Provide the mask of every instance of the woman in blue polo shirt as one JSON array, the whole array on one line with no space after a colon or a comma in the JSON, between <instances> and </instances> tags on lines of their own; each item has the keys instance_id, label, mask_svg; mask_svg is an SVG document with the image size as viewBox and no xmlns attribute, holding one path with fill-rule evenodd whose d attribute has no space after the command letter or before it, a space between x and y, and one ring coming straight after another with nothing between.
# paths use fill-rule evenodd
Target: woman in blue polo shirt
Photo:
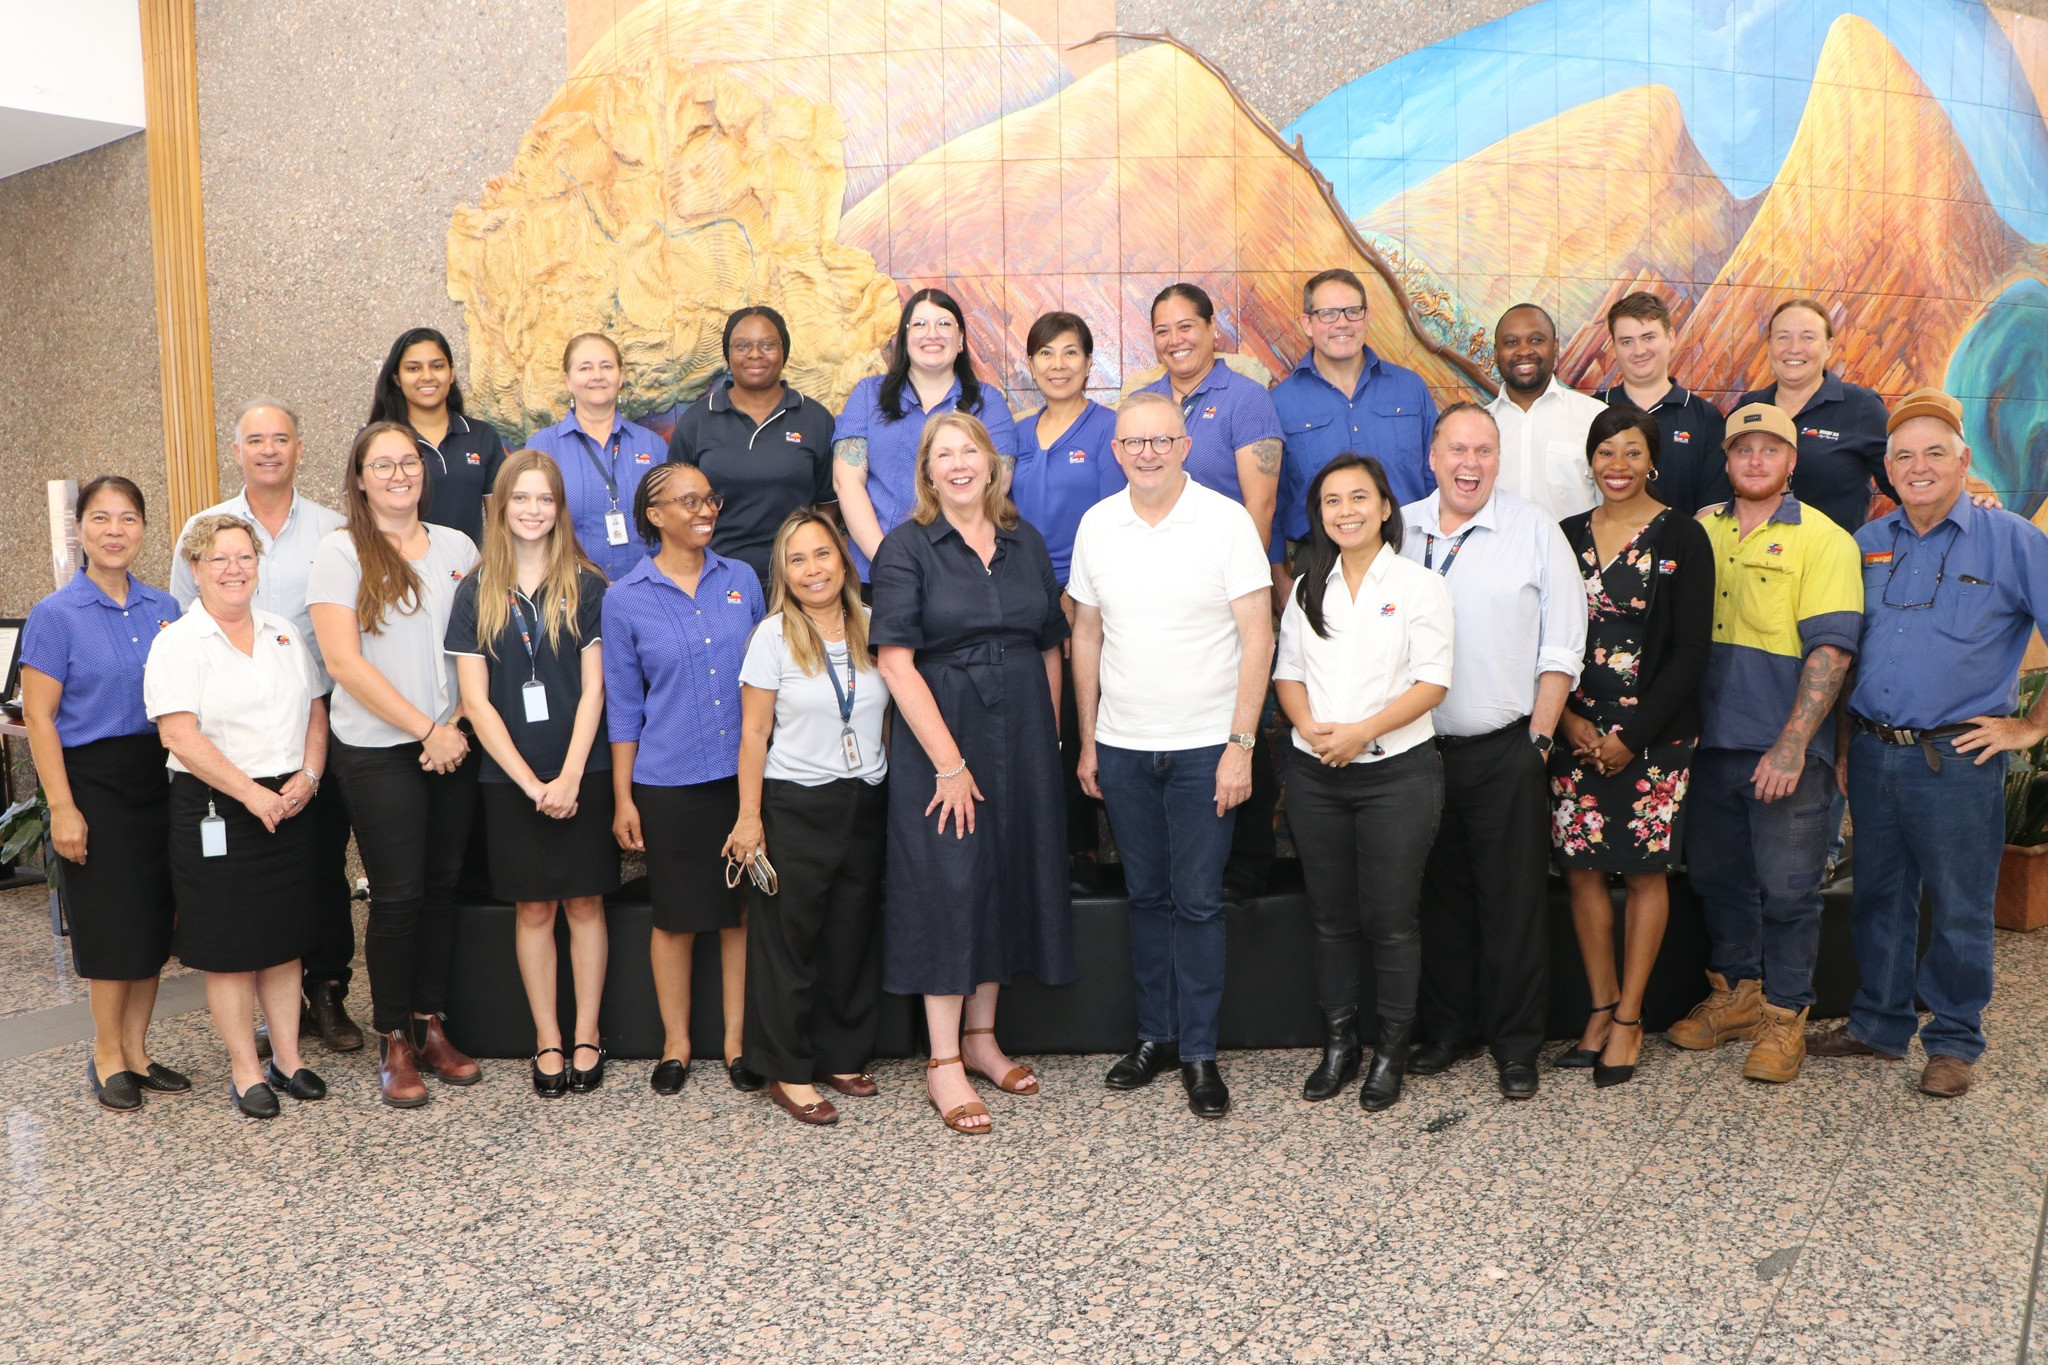
<instances>
[{"instance_id":1,"label":"woman in blue polo shirt","mask_svg":"<svg viewBox=\"0 0 2048 1365\"><path fill-rule=\"evenodd\" d=\"M1887 409L1874 391L1849 383L1827 368L1832 356L1833 322L1818 300L1796 298L1778 304L1770 319L1767 350L1773 383L1740 396L1735 409L1756 402L1773 404L1791 416L1800 432L1791 490L1801 503L1820 511L1852 536L1867 521L1873 492L1893 493L1885 467Z\"/></svg>"},{"instance_id":2,"label":"woman in blue polo shirt","mask_svg":"<svg viewBox=\"0 0 2048 1365\"><path fill-rule=\"evenodd\" d=\"M454 375L452 353L444 334L431 327L416 327L399 334L378 373L368 422L395 421L411 426L429 475L419 514L423 521L456 529L478 544L482 539L482 507L505 459L504 444L494 427L465 415L462 393Z\"/></svg>"},{"instance_id":3,"label":"woman in blue polo shirt","mask_svg":"<svg viewBox=\"0 0 2048 1365\"><path fill-rule=\"evenodd\" d=\"M765 613L759 581L749 566L709 550L723 500L694 465L663 463L640 483L632 510L641 538L657 552L614 583L603 600L603 660L615 803L614 833L620 847L645 854L653 927L650 957L666 1042L649 1082L658 1094L679 1093L690 1061L691 968L696 934L716 931L720 937L725 1060L729 1079L738 1090L757 1090L766 1082L741 1065L746 940L740 894L727 884L723 846L740 813L738 773L742 726L740 674L749 634Z\"/></svg>"},{"instance_id":4,"label":"woman in blue polo shirt","mask_svg":"<svg viewBox=\"0 0 2048 1365\"><path fill-rule=\"evenodd\" d=\"M104 475L83 485L74 508L83 565L68 584L34 606L23 628L20 657L23 712L32 754L50 808L50 840L58 859L59 885L69 918L75 971L88 982L96 1038L86 1074L96 1097L109 1109L140 1108L143 1090L189 1091L190 1080L150 1059L145 1042L162 968L169 957L174 915L168 856L169 795L162 744L143 707L143 669L157 633L182 615L174 598L130 575L147 533L143 495L131 480Z\"/></svg>"},{"instance_id":5,"label":"woman in blue polo shirt","mask_svg":"<svg viewBox=\"0 0 2048 1365\"><path fill-rule=\"evenodd\" d=\"M632 522L636 491L648 471L666 460L667 444L653 431L624 419L617 407L625 379L621 351L602 333L582 333L572 338L564 348L563 367L572 407L564 421L532 434L527 447L553 456L562 473L570 515L583 551L610 582L617 582L647 557L647 548L633 532Z\"/></svg>"},{"instance_id":6,"label":"woman in blue polo shirt","mask_svg":"<svg viewBox=\"0 0 2048 1365\"><path fill-rule=\"evenodd\" d=\"M1000 457L1013 462L1018 452L1014 423L1004 394L979 379L966 343L966 325L960 305L946 292L929 288L914 292L904 306L887 373L862 379L851 394L834 430L834 483L860 580L868 581L871 561L884 536L907 518L916 500L915 474L917 450L928 416L955 409L977 416L987 429Z\"/></svg>"}]
</instances>

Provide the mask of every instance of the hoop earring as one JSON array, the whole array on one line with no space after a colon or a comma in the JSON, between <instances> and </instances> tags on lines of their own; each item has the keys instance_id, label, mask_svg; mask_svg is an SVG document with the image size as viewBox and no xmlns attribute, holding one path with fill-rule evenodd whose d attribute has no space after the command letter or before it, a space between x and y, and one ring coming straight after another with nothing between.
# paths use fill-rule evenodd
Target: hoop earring
<instances>
[{"instance_id":1,"label":"hoop earring","mask_svg":"<svg viewBox=\"0 0 2048 1365\"><path fill-rule=\"evenodd\" d=\"M1660 472L1657 467L1653 466L1647 474L1646 482L1654 483L1659 477Z\"/></svg>"}]
</instances>

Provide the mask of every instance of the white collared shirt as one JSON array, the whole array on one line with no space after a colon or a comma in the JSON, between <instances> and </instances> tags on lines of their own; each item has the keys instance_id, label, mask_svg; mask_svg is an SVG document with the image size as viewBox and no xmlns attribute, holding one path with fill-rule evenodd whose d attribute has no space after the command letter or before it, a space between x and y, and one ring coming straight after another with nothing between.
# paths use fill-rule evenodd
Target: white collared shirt
<instances>
[{"instance_id":1,"label":"white collared shirt","mask_svg":"<svg viewBox=\"0 0 2048 1365\"><path fill-rule=\"evenodd\" d=\"M250 508L245 491L196 514L180 530L178 544L199 516L226 514L240 517L255 527L264 549L258 565L258 584L250 606L284 617L294 625L311 657L318 692L323 695L332 689L307 611L306 590L316 547L327 534L346 525L343 515L296 492L282 530L274 538ZM183 608L189 609L198 596L192 569L173 545L169 590Z\"/></svg>"},{"instance_id":2,"label":"white collared shirt","mask_svg":"<svg viewBox=\"0 0 2048 1365\"><path fill-rule=\"evenodd\" d=\"M306 633L278 614L252 608L254 639L252 654L243 655L201 605L195 604L178 620L158 633L144 670L144 709L153 722L173 713L192 712L201 732L242 774L254 778L284 776L302 769L311 702L319 695ZM173 753L166 762L172 771L189 772Z\"/></svg>"},{"instance_id":3,"label":"white collared shirt","mask_svg":"<svg viewBox=\"0 0 2048 1365\"><path fill-rule=\"evenodd\" d=\"M1372 717L1418 682L1449 687L1453 681L1453 597L1441 576L1401 557L1392 546L1383 546L1368 567L1355 597L1349 592L1341 561L1331 568L1321 605L1328 638L1315 633L1296 593L1290 593L1280 623L1275 679L1299 682L1306 686L1312 716L1320 723L1351 724ZM1362 751L1353 762L1377 762L1431 740L1435 728L1427 714L1379 737L1381 756ZM1314 753L1297 729L1292 742L1304 752Z\"/></svg>"},{"instance_id":4,"label":"white collared shirt","mask_svg":"<svg viewBox=\"0 0 2048 1365\"><path fill-rule=\"evenodd\" d=\"M1457 552L1443 576L1454 603L1456 677L1444 702L1434 711L1434 729L1441 735L1470 736L1490 733L1532 713L1538 674L1555 671L1576 682L1582 668L1587 625L1585 590L1578 563L1558 525L1540 507L1496 488L1486 505L1448 537L1439 518L1440 490L1404 507L1404 558L1420 563L1431 557L1437 571L1444 571L1450 542L1457 541Z\"/></svg>"},{"instance_id":5,"label":"white collared shirt","mask_svg":"<svg viewBox=\"0 0 2048 1365\"><path fill-rule=\"evenodd\" d=\"M1101 744L1147 752L1169 752L1227 743L1235 710L1242 648L1232 602L1252 592L1271 591L1271 571L1255 526L1242 505L1187 478L1175 505L1155 527L1141 519L1126 488L1084 512L1076 532L1068 589L1074 601L1102 612L1103 632L1095 738Z\"/></svg>"},{"instance_id":6,"label":"white collared shirt","mask_svg":"<svg viewBox=\"0 0 2048 1365\"><path fill-rule=\"evenodd\" d=\"M1585 442L1592 420L1608 406L1553 379L1526 412L1514 402L1505 387L1487 407L1500 427L1500 469L1496 487L1547 510L1554 522L1591 509L1601 501L1585 451Z\"/></svg>"}]
</instances>

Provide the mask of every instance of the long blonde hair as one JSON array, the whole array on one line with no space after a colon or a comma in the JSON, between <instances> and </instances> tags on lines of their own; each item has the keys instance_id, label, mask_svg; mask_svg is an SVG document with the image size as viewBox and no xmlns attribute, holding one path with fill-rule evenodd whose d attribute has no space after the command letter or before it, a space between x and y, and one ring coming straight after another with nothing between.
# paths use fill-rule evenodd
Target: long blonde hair
<instances>
[{"instance_id":1,"label":"long blonde hair","mask_svg":"<svg viewBox=\"0 0 2048 1365\"><path fill-rule=\"evenodd\" d=\"M473 572L477 579L477 645L495 657L495 642L510 621L510 595L519 585L513 535L509 531L510 496L519 478L530 471L541 473L555 502L558 517L547 539L547 569L537 596L543 634L559 652L564 634L580 642L578 623L581 570L597 571L580 547L571 518L560 468L547 453L525 448L506 458L495 480L478 565Z\"/></svg>"},{"instance_id":2,"label":"long blonde hair","mask_svg":"<svg viewBox=\"0 0 2048 1365\"><path fill-rule=\"evenodd\" d=\"M974 415L953 410L935 415L927 420L920 438L914 472L916 501L910 519L921 525L931 525L940 517L941 509L930 471L931 452L938 432L951 427L965 432L986 455L991 471L990 481L984 490L983 507L990 520L1003 530L1014 530L1019 523L1019 514L1013 502L1002 490L1002 455L996 448L986 426Z\"/></svg>"},{"instance_id":3,"label":"long blonde hair","mask_svg":"<svg viewBox=\"0 0 2048 1365\"><path fill-rule=\"evenodd\" d=\"M841 563L842 581L839 599L845 621L845 641L853 668L870 672L874 666L868 655L868 616L860 598L858 577L853 573L845 542L831 518L813 506L796 508L781 525L775 537L771 559L770 613L779 612L783 615L783 639L790 658L807 677L820 674L828 654L822 636L789 587L787 564L788 545L798 530L810 524L821 527Z\"/></svg>"}]
</instances>

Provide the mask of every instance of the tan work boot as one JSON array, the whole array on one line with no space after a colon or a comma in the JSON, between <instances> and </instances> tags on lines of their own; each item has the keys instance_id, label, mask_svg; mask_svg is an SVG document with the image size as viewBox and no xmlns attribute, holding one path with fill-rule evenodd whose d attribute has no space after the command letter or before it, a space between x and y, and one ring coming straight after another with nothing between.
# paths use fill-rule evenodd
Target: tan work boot
<instances>
[{"instance_id":1,"label":"tan work boot","mask_svg":"<svg viewBox=\"0 0 2048 1365\"><path fill-rule=\"evenodd\" d=\"M1667 1031L1667 1039L1675 1045L1690 1050L1709 1050L1729 1041L1753 1038L1762 1019L1763 1004L1760 980L1739 981L1732 989L1721 974L1709 970L1707 977L1713 988L1709 996Z\"/></svg>"},{"instance_id":2,"label":"tan work boot","mask_svg":"<svg viewBox=\"0 0 2048 1365\"><path fill-rule=\"evenodd\" d=\"M1762 1022L1755 1032L1755 1041L1743 1067L1743 1076L1748 1079L1772 1083L1785 1083L1797 1078L1806 1055L1805 1026L1808 1010L1804 1008L1796 1012L1764 1002L1762 1006Z\"/></svg>"}]
</instances>

